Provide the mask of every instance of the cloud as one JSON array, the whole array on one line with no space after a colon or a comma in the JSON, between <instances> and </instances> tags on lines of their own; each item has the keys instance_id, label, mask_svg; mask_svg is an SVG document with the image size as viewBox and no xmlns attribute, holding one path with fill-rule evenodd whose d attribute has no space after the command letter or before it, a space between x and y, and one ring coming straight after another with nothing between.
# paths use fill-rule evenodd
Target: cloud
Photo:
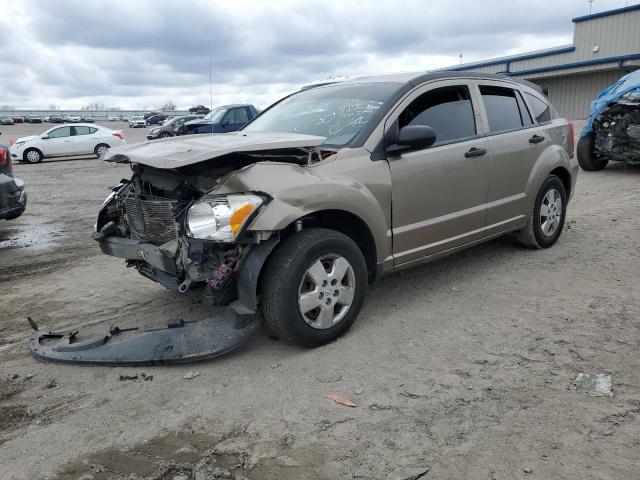
<instances>
[{"instance_id":1,"label":"cloud","mask_svg":"<svg viewBox=\"0 0 640 480\"><path fill-rule=\"evenodd\" d=\"M214 45L214 104L249 101L262 108L304 84L333 74L350 76L397 71L417 71L457 64L461 53L465 62L570 43L572 31L571 17L586 13L586 1L572 0L552 3L548 0L424 2L425 0L350 2L336 0L274 1L137 0L112 0L107 3L78 0L37 0L7 4L0 25L4 34L0 39L0 93L0 104L11 104L18 108L42 108L51 103L74 109L93 101L129 108L152 107L171 97L180 107L209 102L209 41ZM621 1L602 0L596 5L601 9L620 7Z\"/></svg>"}]
</instances>

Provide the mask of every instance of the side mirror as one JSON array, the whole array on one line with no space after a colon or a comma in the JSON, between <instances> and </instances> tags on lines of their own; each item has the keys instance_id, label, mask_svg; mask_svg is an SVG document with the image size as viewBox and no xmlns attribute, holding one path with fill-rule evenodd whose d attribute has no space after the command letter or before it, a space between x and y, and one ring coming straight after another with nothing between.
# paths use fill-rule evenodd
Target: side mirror
<instances>
[{"instance_id":1,"label":"side mirror","mask_svg":"<svg viewBox=\"0 0 640 480\"><path fill-rule=\"evenodd\" d=\"M50 138L49 137L49 136L45 134L43 134L42 136L41 134L41 139L45 140Z\"/></svg>"},{"instance_id":2,"label":"side mirror","mask_svg":"<svg viewBox=\"0 0 640 480\"><path fill-rule=\"evenodd\" d=\"M422 125L409 125L400 129L397 138L396 143L388 146L385 151L389 154L399 154L405 151L428 148L434 144L436 140L436 134L432 127Z\"/></svg>"},{"instance_id":3,"label":"side mirror","mask_svg":"<svg viewBox=\"0 0 640 480\"><path fill-rule=\"evenodd\" d=\"M224 120L226 121L223 121L221 125L223 126L221 127L226 127L231 124L230 123L228 120Z\"/></svg>"}]
</instances>

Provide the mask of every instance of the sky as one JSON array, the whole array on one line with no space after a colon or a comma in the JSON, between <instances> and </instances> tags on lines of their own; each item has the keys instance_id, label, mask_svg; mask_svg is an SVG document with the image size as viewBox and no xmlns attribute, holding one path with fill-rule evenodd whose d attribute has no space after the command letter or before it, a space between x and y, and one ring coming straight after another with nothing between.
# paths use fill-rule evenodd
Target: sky
<instances>
[{"instance_id":1,"label":"sky","mask_svg":"<svg viewBox=\"0 0 640 480\"><path fill-rule=\"evenodd\" d=\"M460 53L464 63L572 43L573 26L571 18L589 13L588 0L424 0L392 1L306 0L302 1L182 0L0 0L3 14L0 20L0 105L10 105L17 109L44 109L53 104L62 109L78 109L93 102L128 109L156 109L170 99L179 109L210 102L209 67L209 41L213 52L213 105L249 102L262 109L305 84L335 76L355 76L384 73L420 71L460 64ZM593 0L593 13L623 6L630 2L622 0Z\"/></svg>"}]
</instances>

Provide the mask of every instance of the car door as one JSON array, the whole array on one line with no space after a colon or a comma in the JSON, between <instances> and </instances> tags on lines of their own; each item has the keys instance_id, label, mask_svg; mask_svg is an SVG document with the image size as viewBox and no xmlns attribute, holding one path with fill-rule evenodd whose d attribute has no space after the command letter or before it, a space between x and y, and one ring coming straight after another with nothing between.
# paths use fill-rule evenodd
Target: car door
<instances>
[{"instance_id":1,"label":"car door","mask_svg":"<svg viewBox=\"0 0 640 480\"><path fill-rule=\"evenodd\" d=\"M481 134L482 130L477 98L467 82L458 80L434 82L411 93L394 111L385 122L385 138L392 139L404 125L427 125L433 128L436 134L436 142L429 148L406 152L396 156L388 156L392 182L392 218L394 263L400 265L414 261L478 240L482 237L486 219L486 207L490 166L488 151L488 141Z\"/></svg>"},{"instance_id":2,"label":"car door","mask_svg":"<svg viewBox=\"0 0 640 480\"><path fill-rule=\"evenodd\" d=\"M96 146L100 141L97 135L98 129L94 127L82 126L72 126L72 132L77 154L93 154Z\"/></svg>"},{"instance_id":3,"label":"car door","mask_svg":"<svg viewBox=\"0 0 640 480\"><path fill-rule=\"evenodd\" d=\"M492 235L514 228L526 221L529 205L526 196L526 189L530 174L538 157L551 141L535 123L523 99L523 94L516 85L497 81L477 81L478 93L484 105L484 122L487 127L491 164L491 178L489 184L487 219L487 235Z\"/></svg>"},{"instance_id":4,"label":"car door","mask_svg":"<svg viewBox=\"0 0 640 480\"><path fill-rule=\"evenodd\" d=\"M42 140L42 145L43 153L45 157L56 156L75 155L76 151L75 144L72 135L71 126L64 126L54 129L48 133L48 138Z\"/></svg>"}]
</instances>

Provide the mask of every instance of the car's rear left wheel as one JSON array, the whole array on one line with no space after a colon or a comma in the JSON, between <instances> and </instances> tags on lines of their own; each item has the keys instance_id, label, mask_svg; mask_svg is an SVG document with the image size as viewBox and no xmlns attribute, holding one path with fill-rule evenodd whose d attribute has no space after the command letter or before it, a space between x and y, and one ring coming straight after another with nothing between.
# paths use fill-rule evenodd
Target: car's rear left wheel
<instances>
[{"instance_id":1,"label":"car's rear left wheel","mask_svg":"<svg viewBox=\"0 0 640 480\"><path fill-rule=\"evenodd\" d=\"M527 247L537 249L551 247L556 243L562 232L566 215L567 201L566 190L560 178L555 175L549 175L543 183L537 195L533 210L526 227L516 233L518 241Z\"/></svg>"},{"instance_id":2,"label":"car's rear left wheel","mask_svg":"<svg viewBox=\"0 0 640 480\"><path fill-rule=\"evenodd\" d=\"M96 158L101 158L107 152L110 147L109 145L105 144L100 144L95 147L94 152L94 154L98 157Z\"/></svg>"},{"instance_id":3,"label":"car's rear left wheel","mask_svg":"<svg viewBox=\"0 0 640 480\"><path fill-rule=\"evenodd\" d=\"M306 347L315 347L334 340L347 330L357 318L364 302L367 288L367 266L361 251L350 238L336 231L318 228L313 228L294 234L283 242L268 260L261 281L261 309L267 325L278 336Z\"/></svg>"}]
</instances>

